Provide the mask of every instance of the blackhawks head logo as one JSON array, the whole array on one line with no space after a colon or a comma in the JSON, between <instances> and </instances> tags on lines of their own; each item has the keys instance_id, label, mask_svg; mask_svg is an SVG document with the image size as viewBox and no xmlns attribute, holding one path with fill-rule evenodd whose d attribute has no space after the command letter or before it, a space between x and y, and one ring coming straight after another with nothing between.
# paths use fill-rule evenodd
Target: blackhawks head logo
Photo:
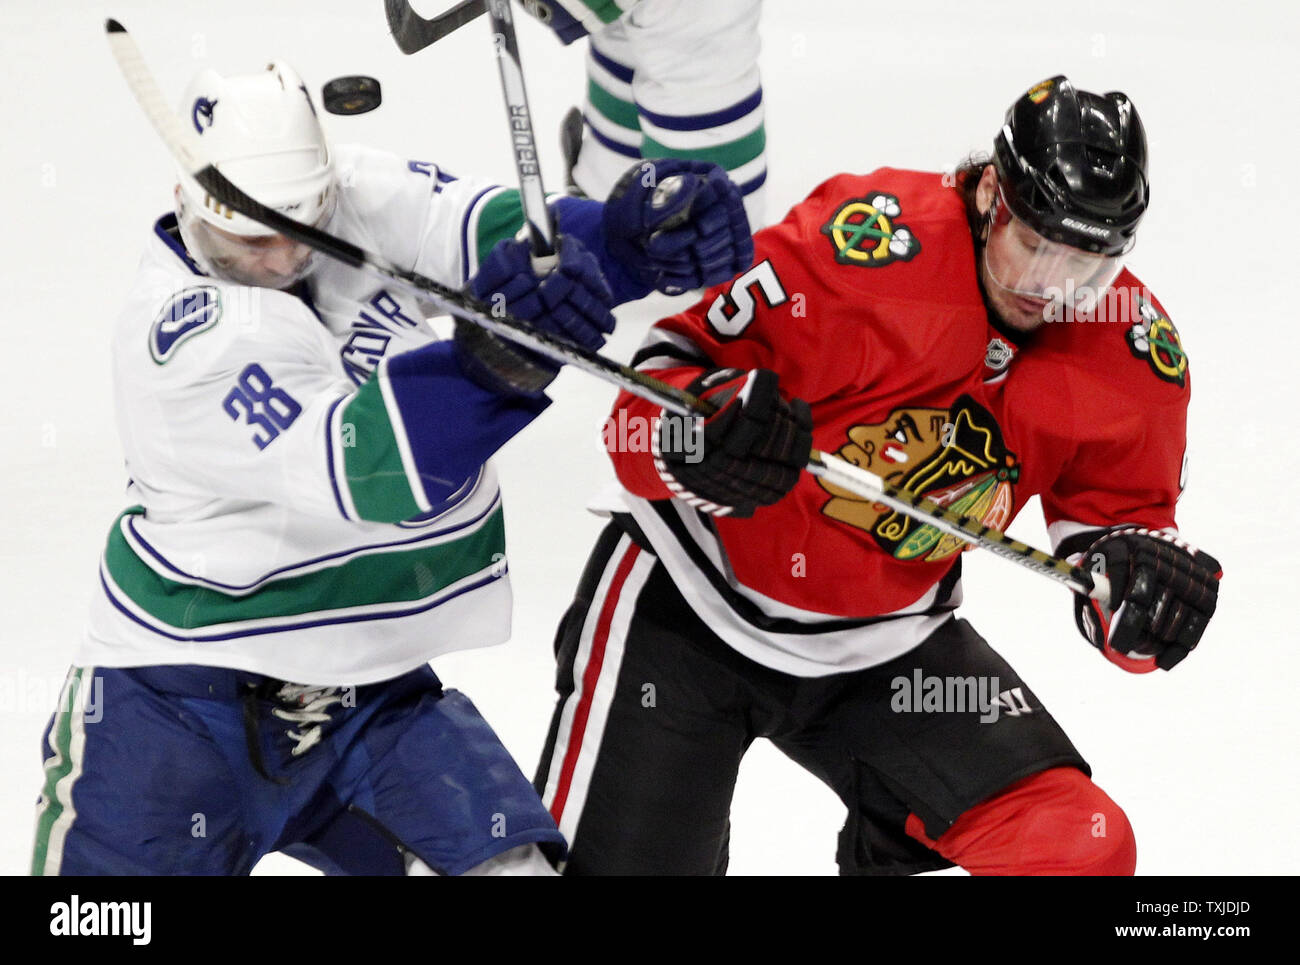
<instances>
[{"instance_id":1,"label":"blackhawks head logo","mask_svg":"<svg viewBox=\"0 0 1300 965\"><path fill-rule=\"evenodd\" d=\"M1003 529L1010 520L1014 503L1013 485L1019 478L1018 460L1004 445L1000 430L990 413L968 396L961 396L949 410L919 408L894 410L883 424L853 425L848 431L849 441L835 455L882 477L899 490L921 494L993 528ZM869 532L880 547L899 560L939 561L952 556L967 544L899 513L819 480L831 497L822 508L824 515Z\"/></svg>"},{"instance_id":2,"label":"blackhawks head logo","mask_svg":"<svg viewBox=\"0 0 1300 965\"><path fill-rule=\"evenodd\" d=\"M1130 349L1136 357L1145 359L1158 377L1181 387L1186 384L1187 357L1181 345L1180 337L1172 322L1157 309L1154 304L1138 295L1138 317L1127 333L1127 338Z\"/></svg>"},{"instance_id":3,"label":"blackhawks head logo","mask_svg":"<svg viewBox=\"0 0 1300 965\"><path fill-rule=\"evenodd\" d=\"M840 206L827 224L822 226L821 232L829 237L835 250L835 258L838 263L868 267L878 267L897 261L908 261L920 251L920 243L906 226L895 221L901 210L898 199L892 195L880 193L868 197L850 200Z\"/></svg>"}]
</instances>

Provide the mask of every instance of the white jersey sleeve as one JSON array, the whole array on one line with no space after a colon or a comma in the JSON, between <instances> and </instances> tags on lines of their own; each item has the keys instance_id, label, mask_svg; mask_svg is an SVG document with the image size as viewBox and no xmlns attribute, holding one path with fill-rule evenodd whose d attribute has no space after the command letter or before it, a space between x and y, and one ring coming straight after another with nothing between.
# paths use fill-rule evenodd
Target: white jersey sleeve
<instances>
[{"instance_id":1,"label":"white jersey sleeve","mask_svg":"<svg viewBox=\"0 0 1300 965\"><path fill-rule=\"evenodd\" d=\"M358 243L371 246L399 266L414 270L452 288L461 289L477 270L480 259L500 240L516 235L524 221L519 192L480 178L455 176L432 162L402 159L396 155L359 145L342 145L337 149L341 209L335 219L345 236L355 236Z\"/></svg>"}]
</instances>

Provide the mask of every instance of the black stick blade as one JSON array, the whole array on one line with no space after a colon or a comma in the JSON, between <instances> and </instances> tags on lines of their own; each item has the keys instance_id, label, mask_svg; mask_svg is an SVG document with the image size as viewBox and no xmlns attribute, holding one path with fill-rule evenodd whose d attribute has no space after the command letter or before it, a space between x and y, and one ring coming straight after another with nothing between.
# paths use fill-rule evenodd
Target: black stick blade
<instances>
[{"instance_id":1,"label":"black stick blade","mask_svg":"<svg viewBox=\"0 0 1300 965\"><path fill-rule=\"evenodd\" d=\"M400 50L406 54L413 54L436 42L443 37L481 15L486 10L484 0L464 0L442 14L431 19L422 18L411 6L408 0L385 0L385 11L389 28Z\"/></svg>"}]
</instances>

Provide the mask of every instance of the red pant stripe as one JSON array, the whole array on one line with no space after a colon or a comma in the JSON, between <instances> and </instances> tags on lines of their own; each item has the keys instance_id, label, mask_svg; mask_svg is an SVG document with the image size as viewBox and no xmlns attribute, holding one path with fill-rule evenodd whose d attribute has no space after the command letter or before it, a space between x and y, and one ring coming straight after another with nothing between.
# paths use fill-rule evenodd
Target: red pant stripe
<instances>
[{"instance_id":1,"label":"red pant stripe","mask_svg":"<svg viewBox=\"0 0 1300 965\"><path fill-rule=\"evenodd\" d=\"M592 643L590 658L583 674L581 696L575 712L558 784L551 808L552 815L558 825L562 816L581 748L593 697L600 675L611 623L624 584L641 549L634 542L621 559L602 604Z\"/></svg>"}]
</instances>

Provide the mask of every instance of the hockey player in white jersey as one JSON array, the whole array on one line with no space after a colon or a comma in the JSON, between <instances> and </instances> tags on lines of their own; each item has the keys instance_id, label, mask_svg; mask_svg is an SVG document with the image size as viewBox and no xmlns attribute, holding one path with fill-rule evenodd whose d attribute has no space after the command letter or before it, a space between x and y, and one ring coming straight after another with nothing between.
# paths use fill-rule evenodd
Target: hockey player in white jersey
<instances>
[{"instance_id":1,"label":"hockey player in white jersey","mask_svg":"<svg viewBox=\"0 0 1300 965\"><path fill-rule=\"evenodd\" d=\"M466 697L442 686L426 662L441 652L500 643L510 635L510 605L501 499L488 457L548 406L543 390L559 366L460 325L456 339L438 341L413 298L366 272L331 262L222 206L185 174L175 189L176 212L158 220L112 340L116 413L130 479L127 508L110 527L86 633L44 740L45 773L33 857L34 874L241 874L270 852L283 851L329 873L506 873L549 869L538 848L563 849L564 841L525 777ZM541 279L533 274L526 244L513 238L523 222L518 192L369 149L327 143L305 85L291 68L276 62L257 75L223 78L209 70L196 76L180 108L211 162L259 201L456 288L594 350L614 326L610 306L661 288L713 284L747 265L753 252L738 192L718 169L664 161L653 178L629 178L606 204L564 197L555 203L559 263Z\"/></svg>"}]
</instances>

